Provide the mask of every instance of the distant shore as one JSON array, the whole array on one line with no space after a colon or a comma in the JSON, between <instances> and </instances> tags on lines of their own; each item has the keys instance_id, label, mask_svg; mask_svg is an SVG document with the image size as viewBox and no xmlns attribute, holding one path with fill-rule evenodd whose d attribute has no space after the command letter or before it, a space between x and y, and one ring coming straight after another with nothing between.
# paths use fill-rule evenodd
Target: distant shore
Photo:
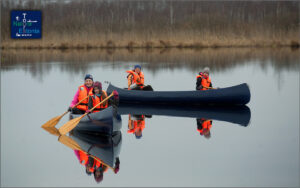
<instances>
[{"instance_id":1,"label":"distant shore","mask_svg":"<svg viewBox=\"0 0 300 188\"><path fill-rule=\"evenodd\" d=\"M126 48L130 49L139 48L208 48L251 47L285 47L300 48L300 19L299 15L300 2L294 1L192 1L169 0L165 1L160 0L150 1L139 0L135 1L129 0L85 0L37 1L33 0L19 1L1 0L1 49L79 49L102 48ZM10 28L10 10L42 10L42 39L12 39Z\"/></svg>"},{"instance_id":2,"label":"distant shore","mask_svg":"<svg viewBox=\"0 0 300 188\"><path fill-rule=\"evenodd\" d=\"M113 48L118 49L118 48L135 49L142 48L146 49L163 48L216 48L231 48L242 47L240 48L249 47L258 47L256 48L273 47L275 48L282 47L300 48L300 42L296 40L280 40L276 41L269 40L259 41L253 42L253 40L241 39L241 41L225 41L213 42L209 41L189 42L185 42L177 41L179 42L165 40L147 41L143 42L123 41L119 43L111 40L109 41L85 43L87 42L75 43L71 41L67 42L44 42L41 40L16 41L13 40L9 42L2 42L1 47L3 49L64 49L94 49L98 48L109 49Z\"/></svg>"}]
</instances>

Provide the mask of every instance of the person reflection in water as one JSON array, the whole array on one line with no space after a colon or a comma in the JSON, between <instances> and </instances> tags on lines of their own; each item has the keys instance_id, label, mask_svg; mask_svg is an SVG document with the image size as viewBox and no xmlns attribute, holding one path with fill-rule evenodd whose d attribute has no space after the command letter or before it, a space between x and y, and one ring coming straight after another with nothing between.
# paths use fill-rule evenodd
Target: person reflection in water
<instances>
[{"instance_id":1,"label":"person reflection in water","mask_svg":"<svg viewBox=\"0 0 300 188\"><path fill-rule=\"evenodd\" d=\"M143 115L133 115L129 114L128 127L128 131L126 132L135 134L136 138L139 139L142 137L142 132L145 127L145 116Z\"/></svg>"},{"instance_id":2,"label":"person reflection in water","mask_svg":"<svg viewBox=\"0 0 300 188\"><path fill-rule=\"evenodd\" d=\"M81 164L86 167L85 168L86 174L90 176L92 173L94 176L94 178L97 183L100 183L103 179L103 177L104 173L108 171L108 166L102 162L101 161L100 159L91 157L90 155L80 150L74 150L75 154L77 157L80 163ZM120 161L118 157L117 156L115 164L115 168L113 168L114 173L117 174L119 170L120 166Z\"/></svg>"},{"instance_id":3,"label":"person reflection in water","mask_svg":"<svg viewBox=\"0 0 300 188\"><path fill-rule=\"evenodd\" d=\"M210 130L212 125L212 120L207 119L203 118L199 118L201 119L196 119L197 123L197 130L200 134L200 135L205 137L205 138L209 139L211 136Z\"/></svg>"},{"instance_id":4,"label":"person reflection in water","mask_svg":"<svg viewBox=\"0 0 300 188\"><path fill-rule=\"evenodd\" d=\"M78 159L81 165L85 166L86 167L86 171L87 175L91 175L90 169L89 171L91 165L89 164L90 162L89 156L84 152L80 150L74 150L74 152Z\"/></svg>"}]
</instances>

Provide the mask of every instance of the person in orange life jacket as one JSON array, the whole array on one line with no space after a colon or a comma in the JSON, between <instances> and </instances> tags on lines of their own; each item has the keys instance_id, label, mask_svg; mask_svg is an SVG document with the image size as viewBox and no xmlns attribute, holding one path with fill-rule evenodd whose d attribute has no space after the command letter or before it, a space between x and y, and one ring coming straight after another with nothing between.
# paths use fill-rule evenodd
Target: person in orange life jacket
<instances>
[{"instance_id":1,"label":"person in orange life jacket","mask_svg":"<svg viewBox=\"0 0 300 188\"><path fill-rule=\"evenodd\" d=\"M86 165L86 172L89 176L90 175L94 172L94 167L95 159L88 155L88 163Z\"/></svg>"},{"instance_id":2,"label":"person in orange life jacket","mask_svg":"<svg viewBox=\"0 0 300 188\"><path fill-rule=\"evenodd\" d=\"M135 65L134 68L134 70L129 70L125 72L129 73L127 77L128 81L128 90L139 90L143 89L144 83L144 75L142 71L141 70L141 66L139 65Z\"/></svg>"},{"instance_id":3,"label":"person in orange life jacket","mask_svg":"<svg viewBox=\"0 0 300 188\"><path fill-rule=\"evenodd\" d=\"M76 105L76 104L87 96L90 95L92 95L93 81L93 76L87 73L84 79L84 84L78 87L78 89L75 95L74 96L69 108L68 107L68 111L72 111L72 113L77 114L84 114L88 108L88 98L82 102L76 107L72 109L72 107Z\"/></svg>"},{"instance_id":4,"label":"person in orange life jacket","mask_svg":"<svg viewBox=\"0 0 300 188\"><path fill-rule=\"evenodd\" d=\"M99 183L103 180L103 177L104 173L108 171L108 166L107 166L99 160L96 160L96 158L93 166L93 170L92 172L94 173L94 177L96 182ZM117 174L119 170L119 166L120 162L118 157L117 156L115 164L114 173Z\"/></svg>"},{"instance_id":5,"label":"person in orange life jacket","mask_svg":"<svg viewBox=\"0 0 300 188\"><path fill-rule=\"evenodd\" d=\"M197 122L197 131L206 138L209 139L211 136L210 130L212 125L212 120L208 120L204 118L201 118L196 120Z\"/></svg>"},{"instance_id":6,"label":"person in orange life jacket","mask_svg":"<svg viewBox=\"0 0 300 188\"><path fill-rule=\"evenodd\" d=\"M108 169L109 168L105 165L102 164L102 163L98 166L100 167L97 167L93 173L94 173L94 178L97 183L100 183L103 179L104 171L105 173Z\"/></svg>"},{"instance_id":7,"label":"person in orange life jacket","mask_svg":"<svg viewBox=\"0 0 300 188\"><path fill-rule=\"evenodd\" d=\"M91 175L93 173L90 170L91 167L93 162L93 159L84 152L80 150L74 150L74 152L78 159L81 165L85 166L86 167L86 171L87 175Z\"/></svg>"},{"instance_id":8,"label":"person in orange life jacket","mask_svg":"<svg viewBox=\"0 0 300 188\"><path fill-rule=\"evenodd\" d=\"M85 166L86 166L86 165L88 162L88 155L84 152L80 150L74 150L74 152L78 159L80 163L81 164Z\"/></svg>"},{"instance_id":9,"label":"person in orange life jacket","mask_svg":"<svg viewBox=\"0 0 300 188\"><path fill-rule=\"evenodd\" d=\"M93 95L89 96L88 104L88 108L87 112L91 112L89 110L105 99L107 96L107 95L106 91L102 90L102 86L101 82L96 81L94 84L92 91ZM94 109L93 112L98 112L108 107L108 101L105 101L104 103Z\"/></svg>"},{"instance_id":10,"label":"person in orange life jacket","mask_svg":"<svg viewBox=\"0 0 300 188\"><path fill-rule=\"evenodd\" d=\"M209 77L209 73L210 71L208 67L205 67L203 71L204 72L199 72L199 75L197 75L196 90L205 90L209 89L206 87L212 87L212 85L211 81Z\"/></svg>"},{"instance_id":11,"label":"person in orange life jacket","mask_svg":"<svg viewBox=\"0 0 300 188\"><path fill-rule=\"evenodd\" d=\"M140 139L142 136L142 132L145 127L145 116L143 115L132 115L132 117L129 113L128 127L128 131L126 132L130 133L134 133L137 139Z\"/></svg>"}]
</instances>

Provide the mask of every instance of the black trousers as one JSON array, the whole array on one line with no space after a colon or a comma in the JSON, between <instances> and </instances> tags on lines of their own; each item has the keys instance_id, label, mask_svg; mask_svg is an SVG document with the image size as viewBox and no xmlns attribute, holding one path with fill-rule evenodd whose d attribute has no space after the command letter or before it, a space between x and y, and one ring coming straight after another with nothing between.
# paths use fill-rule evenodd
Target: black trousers
<instances>
[{"instance_id":1,"label":"black trousers","mask_svg":"<svg viewBox=\"0 0 300 188\"><path fill-rule=\"evenodd\" d=\"M84 114L85 112L85 111L77 108L73 108L72 111L73 114Z\"/></svg>"}]
</instances>

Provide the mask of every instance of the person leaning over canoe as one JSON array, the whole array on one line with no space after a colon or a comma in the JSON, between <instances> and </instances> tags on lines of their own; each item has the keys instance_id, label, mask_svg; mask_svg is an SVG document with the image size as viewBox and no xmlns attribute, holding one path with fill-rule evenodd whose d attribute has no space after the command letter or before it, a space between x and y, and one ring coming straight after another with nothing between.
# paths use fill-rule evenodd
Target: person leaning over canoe
<instances>
[{"instance_id":1,"label":"person leaning over canoe","mask_svg":"<svg viewBox=\"0 0 300 188\"><path fill-rule=\"evenodd\" d=\"M89 95L93 95L92 91L93 85L93 79L92 75L88 74L87 73L84 79L84 84L78 87L78 89L75 95L74 96L69 108L68 111L72 111L72 113L77 114L84 114L88 108L88 98L85 97L87 97ZM84 99L85 98L87 98L76 107L72 109L72 107L80 101Z\"/></svg>"},{"instance_id":2,"label":"person leaning over canoe","mask_svg":"<svg viewBox=\"0 0 300 188\"><path fill-rule=\"evenodd\" d=\"M144 83L144 75L142 71L141 70L141 66L139 65L135 65L134 68L134 70L129 70L125 72L129 73L127 77L128 81L128 90L139 90L143 89Z\"/></svg>"},{"instance_id":3,"label":"person leaning over canoe","mask_svg":"<svg viewBox=\"0 0 300 188\"><path fill-rule=\"evenodd\" d=\"M102 86L101 82L96 81L94 83L92 91L93 95L89 96L88 104L88 108L87 112L89 112L89 109L93 108L95 106L102 101L107 97L107 95L106 91L102 90ZM98 112L108 107L108 101L105 101L104 103L94 109L93 112Z\"/></svg>"},{"instance_id":4,"label":"person leaning over canoe","mask_svg":"<svg viewBox=\"0 0 300 188\"><path fill-rule=\"evenodd\" d=\"M212 87L212 85L211 81L209 77L209 69L210 68L206 67L203 70L203 72L199 72L199 75L197 75L196 90L206 90Z\"/></svg>"},{"instance_id":5,"label":"person leaning over canoe","mask_svg":"<svg viewBox=\"0 0 300 188\"><path fill-rule=\"evenodd\" d=\"M210 130L212 125L212 120L210 120L203 118L199 118L201 119L196 119L197 123L197 130L200 134L200 135L205 137L205 138L209 139L211 136Z\"/></svg>"}]
</instances>

